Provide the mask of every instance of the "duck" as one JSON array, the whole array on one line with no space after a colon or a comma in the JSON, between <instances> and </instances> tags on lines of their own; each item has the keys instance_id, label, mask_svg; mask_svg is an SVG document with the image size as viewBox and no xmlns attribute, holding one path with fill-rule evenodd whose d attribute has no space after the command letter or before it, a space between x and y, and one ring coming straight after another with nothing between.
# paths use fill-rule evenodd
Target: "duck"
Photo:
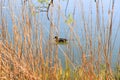
<instances>
[{"instance_id":1,"label":"duck","mask_svg":"<svg viewBox=\"0 0 120 80\"><path fill-rule=\"evenodd\" d=\"M55 36L54 38L57 44L58 43L67 43L69 41L65 38L58 38L58 36Z\"/></svg>"}]
</instances>

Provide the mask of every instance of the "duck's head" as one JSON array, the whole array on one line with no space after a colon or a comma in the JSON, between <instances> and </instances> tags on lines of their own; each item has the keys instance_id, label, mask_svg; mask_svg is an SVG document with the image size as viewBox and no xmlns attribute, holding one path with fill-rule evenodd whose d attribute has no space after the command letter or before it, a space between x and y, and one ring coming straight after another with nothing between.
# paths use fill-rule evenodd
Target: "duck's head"
<instances>
[{"instance_id":1,"label":"duck's head","mask_svg":"<svg viewBox=\"0 0 120 80\"><path fill-rule=\"evenodd\" d=\"M59 42L59 40L58 36L55 36L54 38L56 42Z\"/></svg>"},{"instance_id":2,"label":"duck's head","mask_svg":"<svg viewBox=\"0 0 120 80\"><path fill-rule=\"evenodd\" d=\"M56 39L58 39L58 36L53 37Z\"/></svg>"}]
</instances>

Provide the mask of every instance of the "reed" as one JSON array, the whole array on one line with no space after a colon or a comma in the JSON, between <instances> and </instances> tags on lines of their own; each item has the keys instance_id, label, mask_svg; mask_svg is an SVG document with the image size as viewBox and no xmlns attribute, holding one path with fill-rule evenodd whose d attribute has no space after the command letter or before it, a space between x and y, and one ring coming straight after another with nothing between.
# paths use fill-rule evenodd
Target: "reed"
<instances>
[{"instance_id":1,"label":"reed","mask_svg":"<svg viewBox=\"0 0 120 80\"><path fill-rule=\"evenodd\" d=\"M60 21L61 23L61 17L63 20L67 20L67 15L70 15L66 13L65 14L61 11L62 7L60 3L60 0L56 0L57 3L53 3L55 5L50 7L49 15L50 19L49 24L49 29L48 29L43 21L44 20L42 16L45 14L41 12L39 13L36 12L36 7L33 5L32 0L25 0L21 6L17 6L17 0L8 0L8 4L7 5L5 4L7 0L6 1L2 0L0 2L0 80L9 80L7 79L16 80L119 80L120 78L120 64L119 60L120 54L120 47L118 51L118 56L115 68L112 68L112 55L114 54L115 44L120 42L116 42L120 29L119 24L118 24L115 36L115 39L112 39L113 35L112 28L113 30L114 8L115 4L114 0L113 1L111 7L109 10L107 25L104 22L105 18L104 17L104 6L102 0L96 0L95 6L96 8L96 21L95 23L93 19L92 8L92 2L89 2L89 6L90 8L88 12L89 16L88 14L87 20L84 9L85 5L83 0L78 1L74 1L79 5L75 5L74 8L73 15L72 13L73 20L70 21L68 20L68 23L63 22L66 26L63 31L67 31L68 28L70 30L66 33L70 33L70 36L69 34L67 35L69 40L73 41L74 42L70 42L66 45L61 46L61 45L54 44L54 43L53 39L55 34L60 36L61 34L61 27ZM82 13L77 16L83 15L80 18L80 24L75 17L75 16L77 12ZM5 14L3 6L5 7L10 14ZM77 24L79 24L79 25L78 28L79 30L77 33L76 28ZM8 17L5 16L9 15L10 17L9 21L8 22ZM56 10L57 16L57 20L56 18L55 12ZM19 9L18 14L17 14L16 10ZM80 30L81 32L81 36L80 36L79 32ZM68 1L67 6L69 6L69 2ZM78 59L76 59L76 54L77 56ZM8 30L11 28L11 31ZM66 7L66 11L67 13L67 9ZM40 6L42 5L41 3ZM101 17L102 14L102 19ZM75 51L74 49L75 46Z\"/></svg>"}]
</instances>

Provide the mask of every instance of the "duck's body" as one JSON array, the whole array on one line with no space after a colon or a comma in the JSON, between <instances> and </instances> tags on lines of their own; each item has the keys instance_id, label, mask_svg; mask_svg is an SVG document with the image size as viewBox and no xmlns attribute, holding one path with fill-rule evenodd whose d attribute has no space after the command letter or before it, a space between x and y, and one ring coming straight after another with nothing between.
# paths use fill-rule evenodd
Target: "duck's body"
<instances>
[{"instance_id":1,"label":"duck's body","mask_svg":"<svg viewBox=\"0 0 120 80\"><path fill-rule=\"evenodd\" d=\"M58 43L67 43L68 40L64 38L58 38L58 36L55 36L56 41L55 39L55 41Z\"/></svg>"}]
</instances>

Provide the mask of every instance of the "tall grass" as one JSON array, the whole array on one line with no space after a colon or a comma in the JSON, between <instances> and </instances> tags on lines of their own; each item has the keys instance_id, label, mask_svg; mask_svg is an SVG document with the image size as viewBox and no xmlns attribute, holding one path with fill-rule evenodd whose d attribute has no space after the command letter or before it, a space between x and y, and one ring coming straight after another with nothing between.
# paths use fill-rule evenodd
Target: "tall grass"
<instances>
[{"instance_id":1,"label":"tall grass","mask_svg":"<svg viewBox=\"0 0 120 80\"><path fill-rule=\"evenodd\" d=\"M7 79L16 80L119 80L120 78L120 64L119 60L120 54L120 48L119 48L117 56L118 54L118 59L116 63L116 68L112 68L112 56L114 53L115 45L118 33L119 33L119 25L117 26L118 28L116 32L115 38L113 41L112 37L114 7L114 0L113 0L112 4L112 8L109 8L109 10L107 26L108 29L106 29L106 25L104 23L105 18L104 17L104 7L102 1L103 0L97 0L95 4L96 4L96 22L93 22L92 15L92 2L90 2L88 19L86 20L84 9L84 7L83 0L77 1L78 5L74 6L73 17L73 21L70 23L66 23L67 28L65 29L69 28L70 30L70 36L67 38L71 41L73 40L73 42L70 42L66 45L63 45L64 47L55 44L53 39L55 34L57 35L61 35L60 19L66 20L66 16L62 13L61 8L60 0L56 1L59 2L50 7L49 15L50 17L49 27L49 31L46 27L43 22L41 18L41 13L43 12L37 13L36 14L36 9L31 0L27 0L25 3L23 0L23 4L21 4L20 8L16 5L18 4L16 0L8 0L8 4L6 6L5 1L6 0L1 0L0 3L0 80L9 80ZM81 37L79 34L75 29L77 25L76 26L77 22L75 18L74 19L76 11L78 6L79 7L78 9L81 14L77 16L82 15L80 23L81 26L78 26L79 31L81 31ZM57 14L58 19L54 18L54 10L56 10ZM3 7L5 7L9 14L6 14ZM63 54L63 58L58 57L61 54ZM79 59L80 60L76 59L75 55L77 55ZM77 46L75 50L72 48L74 48L73 43L76 47ZM8 19L7 15L9 15L11 19ZM101 14L102 16L102 24L101 21ZM12 28L11 32L8 30ZM18 15L16 11L16 10L18 10ZM48 31L48 34L44 33ZM48 35L48 36L46 39L46 35ZM55 21L57 21L56 25ZM101 10L102 14L100 12ZM41 3L40 6L42 5ZM35 15L38 14L40 15Z\"/></svg>"}]
</instances>

